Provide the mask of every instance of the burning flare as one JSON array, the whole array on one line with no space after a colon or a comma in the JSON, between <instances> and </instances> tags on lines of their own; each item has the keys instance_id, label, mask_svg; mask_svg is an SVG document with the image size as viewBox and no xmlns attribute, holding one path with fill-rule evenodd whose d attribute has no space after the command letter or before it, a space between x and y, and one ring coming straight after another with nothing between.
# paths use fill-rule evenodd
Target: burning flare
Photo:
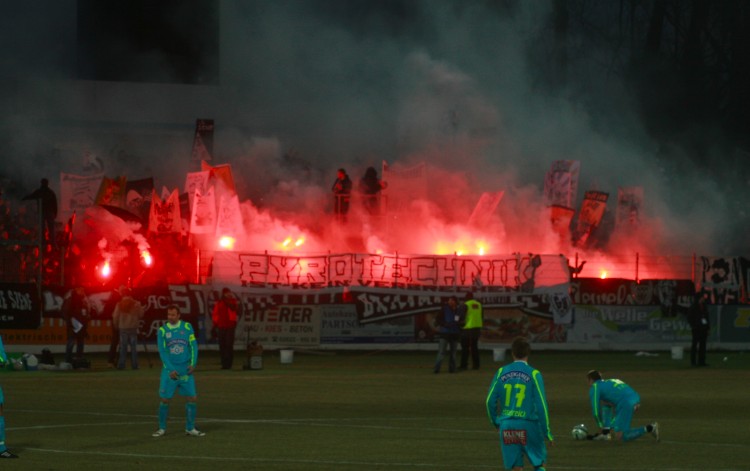
<instances>
[{"instance_id":1,"label":"burning flare","mask_svg":"<svg viewBox=\"0 0 750 471\"><path fill-rule=\"evenodd\" d=\"M141 251L141 256L142 264L147 267L150 267L153 263L153 259L149 251L145 249Z\"/></svg>"},{"instance_id":2,"label":"burning flare","mask_svg":"<svg viewBox=\"0 0 750 471\"><path fill-rule=\"evenodd\" d=\"M236 242L236 238L229 236L222 236L219 240L219 246L224 249L228 250L232 250L233 249Z\"/></svg>"}]
</instances>

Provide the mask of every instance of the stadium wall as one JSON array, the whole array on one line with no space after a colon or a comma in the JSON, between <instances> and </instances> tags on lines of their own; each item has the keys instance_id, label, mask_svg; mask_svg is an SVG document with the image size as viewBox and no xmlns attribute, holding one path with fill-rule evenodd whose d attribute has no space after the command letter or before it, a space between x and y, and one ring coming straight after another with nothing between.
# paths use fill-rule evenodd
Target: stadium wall
<instances>
[{"instance_id":1,"label":"stadium wall","mask_svg":"<svg viewBox=\"0 0 750 471\"><path fill-rule=\"evenodd\" d=\"M575 350L668 351L674 346L689 346L691 338L690 327L685 316L691 297L675 291L674 304L660 304L655 289L641 287L640 300L650 300L649 304L635 304L635 298L627 297L623 300L606 294L613 288L619 293L628 284L627 279L597 285L609 287L597 296L598 304L571 303L569 316L561 317L537 308L543 304L529 307L528 302L485 305L485 323L479 347L486 350L504 349L516 335L526 335L539 350ZM361 307L341 289L334 293L307 295L284 294L259 296L255 293L238 288L236 292L242 300L243 309L237 329L236 350L244 350L250 341L257 341L267 349L366 349L435 350L437 337L434 318L443 297L453 293L429 294L422 299L412 302L413 312L387 318L377 322L362 322ZM60 310L65 292L57 288L44 288L41 299L36 299L36 286L32 284L1 284L0 289L0 322L3 340L9 352L36 353L44 348L62 352L66 341L65 325ZM146 314L139 332L144 343L154 343L157 328L166 321L166 308L171 302L180 305L184 318L195 325L202 348L215 349L210 313L219 290L205 285L165 285L134 290L135 295L146 307ZM709 308L712 328L709 338L709 349L747 350L750 337L750 304L711 304ZM107 350L111 339L111 312L105 312L111 291L90 289L88 295L93 307L86 346L88 352ZM682 284L678 281L667 283L674 288ZM577 288L586 287L582 281Z\"/></svg>"}]
</instances>

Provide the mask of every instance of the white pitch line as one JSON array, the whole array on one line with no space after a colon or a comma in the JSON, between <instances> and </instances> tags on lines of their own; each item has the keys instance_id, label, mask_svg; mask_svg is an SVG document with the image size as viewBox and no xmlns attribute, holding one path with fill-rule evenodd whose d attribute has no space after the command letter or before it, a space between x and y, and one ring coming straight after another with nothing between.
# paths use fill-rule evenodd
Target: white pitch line
<instances>
[{"instance_id":1,"label":"white pitch line","mask_svg":"<svg viewBox=\"0 0 750 471\"><path fill-rule=\"evenodd\" d=\"M274 419L226 419L201 417L198 422L212 423L260 424L264 423L282 425L295 425L304 424L321 427L342 427L342 423L354 421L368 421L387 420L391 422L398 421L406 421L410 422L433 419L429 417L404 417L387 419L367 417L357 417L330 419L318 418ZM153 419L147 422L98 423L43 425L24 427L10 427L6 430L20 430L92 426L125 425L140 425L150 423L156 420L156 415L142 414L137 415L124 413L80 411L51 411L12 409L16 412L82 416L86 415L96 417L120 417ZM662 444L736 448L746 448L747 445L740 444L705 442L690 442L662 440ZM344 427L368 429L397 430L424 430L420 427L403 427L384 425L375 425L345 424ZM464 430L432 428L429 431L474 434L496 434L497 432L490 429L486 430ZM175 417L169 420L179 422L180 418ZM455 420L467 419L463 416ZM447 417L442 417L447 420L454 420Z\"/></svg>"},{"instance_id":2,"label":"white pitch line","mask_svg":"<svg viewBox=\"0 0 750 471\"><path fill-rule=\"evenodd\" d=\"M321 460L298 460L269 458L193 457L123 453L90 452L36 448L25 448L31 450L51 453L152 458L183 458L219 461L232 461L264 463L296 463L342 465L375 466L450 468L493 469L498 465L453 465L449 466L431 463L391 463ZM318 427L325 427L397 430L424 430L419 427L408 427L349 424L341 424L352 421L385 420L381 418L361 418L330 419L312 418L282 419L235 419L201 418L200 423L268 424L297 426L301 424ZM25 427L10 427L8 431L32 430L123 425L142 425L153 424L157 415L137 415L122 413L115 413L55 411L15 410L16 412L56 414L86 415L94 417L122 417L151 419L146 421L41 425ZM747 448L747 445L737 444L701 442L687 442L662 440L661 443L667 445L694 445L712 447ZM569 466L553 466L557 469L573 471L583 470L596 471L632 471L632 468L613 468L609 466L605 468ZM471 430L439 429L433 428L429 431L475 434L496 434L491 430ZM683 466L678 468L643 468L638 471L679 471L702 470L702 468L687 468ZM393 421L417 421L430 419L426 417L394 418ZM719 468L713 471L743 471L735 468ZM178 422L182 419L175 418L169 421Z\"/></svg>"},{"instance_id":3,"label":"white pitch line","mask_svg":"<svg viewBox=\"0 0 750 471\"><path fill-rule=\"evenodd\" d=\"M9 427L5 430L12 431L39 430L51 429L70 428L105 426L109 427L115 425L122 426L137 425L154 424L154 421L149 421L147 422L124 422L114 423L110 422L106 423L89 423L67 424L44 425L40 425L21 427Z\"/></svg>"},{"instance_id":4,"label":"white pitch line","mask_svg":"<svg viewBox=\"0 0 750 471\"><path fill-rule=\"evenodd\" d=\"M137 458L184 460L193 462L197 460L208 461L220 461L254 463L287 463L317 465L354 465L360 467L368 466L383 467L421 467L433 469L440 468L449 468L454 469L458 468L475 469L483 468L496 469L498 464L486 465L451 465L435 463L396 463L337 460L309 460L301 459L253 458L231 457L222 456L218 457L200 456L170 455L145 454L141 453L101 452L61 450L57 449L33 448L28 447L24 450L61 454Z\"/></svg>"}]
</instances>

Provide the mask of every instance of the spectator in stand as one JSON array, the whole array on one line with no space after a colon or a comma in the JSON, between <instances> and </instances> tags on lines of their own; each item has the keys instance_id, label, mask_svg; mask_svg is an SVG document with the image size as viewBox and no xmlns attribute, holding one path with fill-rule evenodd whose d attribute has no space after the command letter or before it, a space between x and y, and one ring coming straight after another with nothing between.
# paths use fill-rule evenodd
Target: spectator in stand
<instances>
[{"instance_id":1,"label":"spectator in stand","mask_svg":"<svg viewBox=\"0 0 750 471\"><path fill-rule=\"evenodd\" d=\"M217 329L220 356L222 369L231 369L233 364L235 333L238 318L239 304L238 300L229 288L222 288L222 297L215 303L212 313L213 326Z\"/></svg>"},{"instance_id":2,"label":"spectator in stand","mask_svg":"<svg viewBox=\"0 0 750 471\"><path fill-rule=\"evenodd\" d=\"M380 180L374 167L368 167L364 175L359 182L358 190L362 196L363 200L363 206L368 213L372 215L378 215L380 212L380 191L386 187L385 183Z\"/></svg>"},{"instance_id":3,"label":"spectator in stand","mask_svg":"<svg viewBox=\"0 0 750 471\"><path fill-rule=\"evenodd\" d=\"M352 186L352 183L344 168L339 168L337 174L337 178L333 184L332 189L334 196L334 211L337 219L345 222L347 218L350 202Z\"/></svg>"},{"instance_id":4,"label":"spectator in stand","mask_svg":"<svg viewBox=\"0 0 750 471\"><path fill-rule=\"evenodd\" d=\"M141 303L132 297L132 292L128 287L121 291L122 297L116 306L113 315L113 324L118 326L120 338L120 352L118 365L118 369L124 369L128 350L130 350L131 358L131 369L138 369L137 349L138 331L139 325L144 313Z\"/></svg>"},{"instance_id":5,"label":"spectator in stand","mask_svg":"<svg viewBox=\"0 0 750 471\"><path fill-rule=\"evenodd\" d=\"M40 201L42 216L44 223L43 232L46 228L46 241L54 248L56 244L55 239L55 226L58 209L56 193L49 187L49 182L47 178L42 178L40 187L36 190L22 199L25 200L31 200L35 199Z\"/></svg>"},{"instance_id":6,"label":"spectator in stand","mask_svg":"<svg viewBox=\"0 0 750 471\"><path fill-rule=\"evenodd\" d=\"M0 188L0 239L6 240L10 238L10 231L13 225L11 214L10 206L7 201L3 197L3 192Z\"/></svg>"}]
</instances>

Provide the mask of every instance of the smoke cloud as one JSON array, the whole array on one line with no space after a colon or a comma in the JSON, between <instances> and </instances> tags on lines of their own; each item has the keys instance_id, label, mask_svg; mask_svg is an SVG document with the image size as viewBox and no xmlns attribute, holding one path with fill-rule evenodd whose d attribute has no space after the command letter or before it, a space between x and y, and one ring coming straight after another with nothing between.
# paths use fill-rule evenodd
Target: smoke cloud
<instances>
[{"instance_id":1,"label":"smoke cloud","mask_svg":"<svg viewBox=\"0 0 750 471\"><path fill-rule=\"evenodd\" d=\"M548 71L530 58L535 45L554 41L549 30L549 2L359 1L223 1L218 2L220 79L215 85L75 81L76 32L75 2L51 1L9 6L2 34L20 47L3 49L4 108L1 117L2 185L8 194L19 196L34 189L40 176L54 177L60 172L80 173L86 152L102 160L107 176L154 177L157 187L182 188L188 170L194 120L213 117L216 124L212 164L231 163L246 222L247 239L240 243L242 249L275 250L286 237L306 236L302 250L424 253L476 251L479 244L491 253L534 252L572 254L581 250L552 232L542 195L544 176L554 160L580 160L581 174L576 210L586 189L609 192L609 217L613 218L618 187L643 186L645 197L641 225L637 233L613 233L597 250L619 255L630 252L732 255L746 248L737 232L748 216L733 214L737 198L702 172L689 168L678 171L663 159L663 148L647 135L624 85L593 57L571 60L565 81L549 87ZM427 163L427 192L398 217L369 219L354 207L348 225L336 224L332 215L331 187L338 167L346 168L355 185L368 166L379 170L382 160L399 170ZM504 191L502 202L481 228L467 224L481 193ZM148 62L152 68L168 63L150 52ZM185 14L181 2L171 2L177 20ZM160 76L169 77L172 71L165 66Z\"/></svg>"}]
</instances>

